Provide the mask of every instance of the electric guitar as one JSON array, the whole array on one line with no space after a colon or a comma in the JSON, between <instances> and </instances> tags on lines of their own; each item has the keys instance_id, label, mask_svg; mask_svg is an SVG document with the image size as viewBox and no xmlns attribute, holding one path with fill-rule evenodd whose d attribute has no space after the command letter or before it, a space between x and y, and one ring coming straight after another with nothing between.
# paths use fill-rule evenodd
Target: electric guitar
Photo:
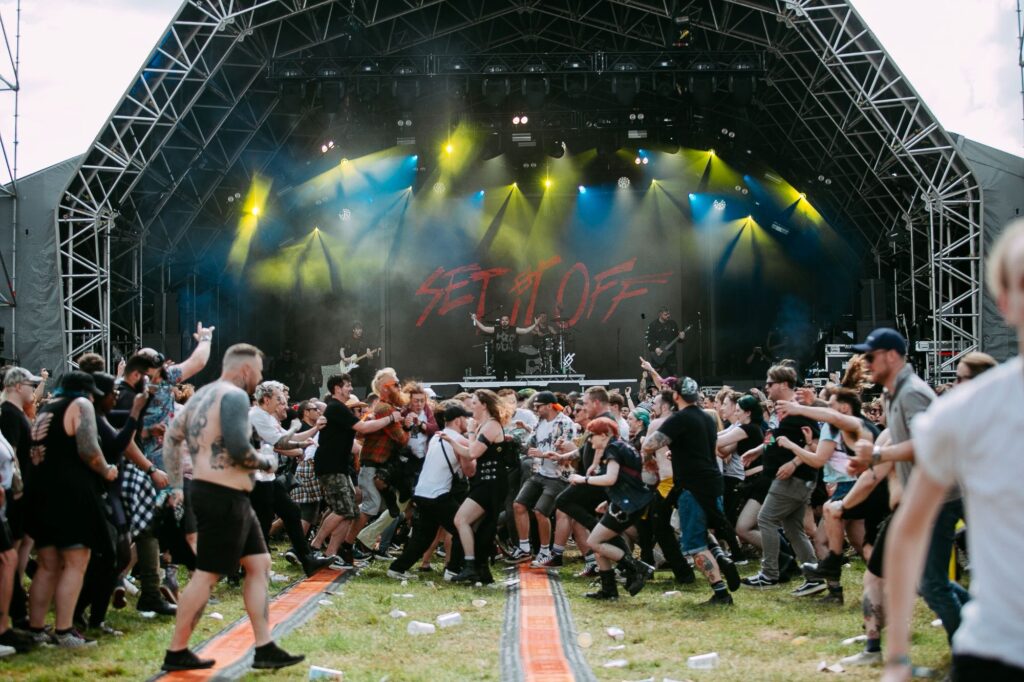
<instances>
[{"instance_id":1,"label":"electric guitar","mask_svg":"<svg viewBox=\"0 0 1024 682\"><path fill-rule=\"evenodd\" d=\"M365 353L359 356L353 355L349 357L342 355L340 364L342 373L349 373L358 367L362 361L367 359L381 352L382 348L378 346L378 348L369 350Z\"/></svg>"},{"instance_id":2,"label":"electric guitar","mask_svg":"<svg viewBox=\"0 0 1024 682\"><path fill-rule=\"evenodd\" d=\"M652 351L649 356L649 362L657 368L664 365L669 353L673 348L681 339L678 333L673 339L657 349L661 351L659 355L659 353ZM692 329L694 325L690 324L679 333L684 335Z\"/></svg>"}]
</instances>

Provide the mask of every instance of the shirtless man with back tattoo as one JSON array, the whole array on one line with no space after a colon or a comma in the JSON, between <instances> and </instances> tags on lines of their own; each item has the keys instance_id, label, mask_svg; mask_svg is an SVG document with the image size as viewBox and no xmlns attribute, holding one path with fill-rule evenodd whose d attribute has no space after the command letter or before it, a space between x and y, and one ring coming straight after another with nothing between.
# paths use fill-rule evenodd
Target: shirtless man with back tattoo
<instances>
[{"instance_id":1,"label":"shirtless man with back tattoo","mask_svg":"<svg viewBox=\"0 0 1024 682\"><path fill-rule=\"evenodd\" d=\"M278 456L272 451L257 451L250 445L251 427L249 420L250 395L262 380L263 357L260 350L248 344L236 344L225 352L220 380L200 388L166 431L163 454L174 495L180 503L184 456L190 456L193 463L192 499L198 526L197 569L179 599L174 633L162 667L166 671L211 668L215 660L198 658L188 647L188 641L202 614L214 586L222 575L234 572L240 563L245 571L243 599L255 636L254 668L280 668L301 662L305 656L294 656L279 648L270 637L268 588L271 559L249 497L255 471L274 472Z\"/></svg>"}]
</instances>

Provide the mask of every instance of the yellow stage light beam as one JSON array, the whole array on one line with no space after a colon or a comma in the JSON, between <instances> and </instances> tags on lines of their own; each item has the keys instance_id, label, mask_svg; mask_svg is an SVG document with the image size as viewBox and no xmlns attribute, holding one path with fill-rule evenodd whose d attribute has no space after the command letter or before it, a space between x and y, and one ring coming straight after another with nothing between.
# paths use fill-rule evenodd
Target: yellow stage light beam
<instances>
[{"instance_id":1,"label":"yellow stage light beam","mask_svg":"<svg viewBox=\"0 0 1024 682\"><path fill-rule=\"evenodd\" d=\"M269 179L258 176L254 179L242 204L243 210L236 229L236 234L228 255L228 270L236 275L241 275L244 270L249 258L252 241L258 227L259 217L263 212L272 183Z\"/></svg>"}]
</instances>

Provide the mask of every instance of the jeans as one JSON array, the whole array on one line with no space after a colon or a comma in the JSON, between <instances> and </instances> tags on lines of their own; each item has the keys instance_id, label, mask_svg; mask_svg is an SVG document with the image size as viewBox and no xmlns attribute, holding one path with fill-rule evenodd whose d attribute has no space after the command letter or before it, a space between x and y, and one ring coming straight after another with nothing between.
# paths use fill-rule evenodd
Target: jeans
<instances>
[{"instance_id":1,"label":"jeans","mask_svg":"<svg viewBox=\"0 0 1024 682\"><path fill-rule=\"evenodd\" d=\"M758 525L761 532L763 552L761 572L765 577L777 580L779 576L779 559L780 539L778 533L779 528L783 529L800 563L815 563L817 559L812 546L803 528L805 512L814 488L812 483L792 476L790 479L773 481L758 516Z\"/></svg>"},{"instance_id":2,"label":"jeans","mask_svg":"<svg viewBox=\"0 0 1024 682\"><path fill-rule=\"evenodd\" d=\"M960 609L970 598L968 591L957 583L949 579L949 563L955 539L955 526L959 519L963 517L963 501L959 499L943 504L935 523L919 588L919 592L931 610L940 618L950 641L960 624Z\"/></svg>"}]
</instances>

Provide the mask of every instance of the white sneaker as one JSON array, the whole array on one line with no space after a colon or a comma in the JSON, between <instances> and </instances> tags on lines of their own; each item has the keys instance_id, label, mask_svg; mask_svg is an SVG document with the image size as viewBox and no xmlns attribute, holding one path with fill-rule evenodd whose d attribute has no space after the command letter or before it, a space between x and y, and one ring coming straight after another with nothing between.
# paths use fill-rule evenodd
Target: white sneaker
<instances>
[{"instance_id":1,"label":"white sneaker","mask_svg":"<svg viewBox=\"0 0 1024 682\"><path fill-rule=\"evenodd\" d=\"M861 651L854 655L848 656L841 659L840 663L845 666L869 665L874 666L881 665L883 661L882 652L880 651L875 652Z\"/></svg>"},{"instance_id":2,"label":"white sneaker","mask_svg":"<svg viewBox=\"0 0 1024 682\"><path fill-rule=\"evenodd\" d=\"M9 646L0 644L0 658L11 656L16 654L16 648Z\"/></svg>"},{"instance_id":3,"label":"white sneaker","mask_svg":"<svg viewBox=\"0 0 1024 682\"><path fill-rule=\"evenodd\" d=\"M443 580L446 582L451 582L458 574L452 571L445 569L443 576Z\"/></svg>"},{"instance_id":4,"label":"white sneaker","mask_svg":"<svg viewBox=\"0 0 1024 682\"><path fill-rule=\"evenodd\" d=\"M400 572L389 569L386 573L387 577L392 578L398 580L418 580L418 576L407 572Z\"/></svg>"},{"instance_id":5,"label":"white sneaker","mask_svg":"<svg viewBox=\"0 0 1024 682\"><path fill-rule=\"evenodd\" d=\"M281 584L291 582L292 578L286 575L281 574L272 572L270 576L270 582L273 584Z\"/></svg>"}]
</instances>

